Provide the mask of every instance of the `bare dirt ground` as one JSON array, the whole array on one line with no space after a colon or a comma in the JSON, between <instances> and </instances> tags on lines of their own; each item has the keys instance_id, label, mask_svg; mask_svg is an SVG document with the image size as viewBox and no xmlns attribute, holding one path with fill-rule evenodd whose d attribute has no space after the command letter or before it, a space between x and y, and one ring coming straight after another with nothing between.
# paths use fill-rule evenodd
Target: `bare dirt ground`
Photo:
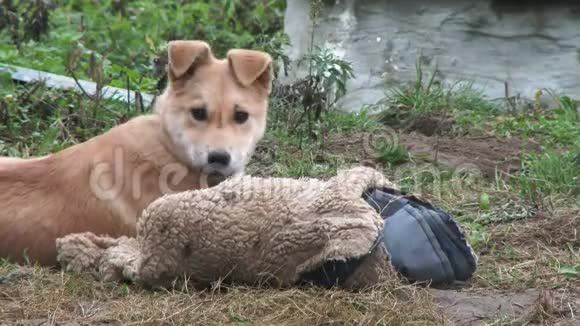
<instances>
[{"instance_id":1,"label":"bare dirt ground","mask_svg":"<svg viewBox=\"0 0 580 326\"><path fill-rule=\"evenodd\" d=\"M521 140L516 138L506 139L501 139L494 136L466 136L458 137L434 136L430 137L416 132L401 135L400 142L411 152L419 155L423 155L425 161L433 162L436 161L444 165L454 168L470 165L477 166L487 180L495 177L497 172L512 174L516 172L520 169L520 162L519 158L524 148L528 152L538 150L538 146L532 143L522 144Z\"/></svg>"},{"instance_id":2,"label":"bare dirt ground","mask_svg":"<svg viewBox=\"0 0 580 326\"><path fill-rule=\"evenodd\" d=\"M388 133L388 137L382 137L382 139L392 140L404 146L412 155L417 163L426 162L437 163L452 169L464 166L472 165L478 168L484 177L489 180L503 173L513 174L520 169L520 160L522 153L538 152L542 150L539 144L532 139L528 139L524 143L520 137L503 138L490 134L481 134L475 135L453 132L453 120L436 117L432 115L425 115L404 122L390 125L383 131ZM381 130L371 133L358 133L347 139L340 139L340 137L331 140L331 150L338 151L351 150L358 147L357 157L368 157L372 152L374 148L365 145L365 143L373 142L373 137L379 139L381 138Z\"/></svg>"}]
</instances>

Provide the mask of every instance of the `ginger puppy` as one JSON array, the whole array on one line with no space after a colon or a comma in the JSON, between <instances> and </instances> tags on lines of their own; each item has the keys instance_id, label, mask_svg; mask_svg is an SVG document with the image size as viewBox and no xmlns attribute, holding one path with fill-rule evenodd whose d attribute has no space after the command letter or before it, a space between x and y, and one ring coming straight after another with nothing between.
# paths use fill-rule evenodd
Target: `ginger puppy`
<instances>
[{"instance_id":1,"label":"ginger puppy","mask_svg":"<svg viewBox=\"0 0 580 326\"><path fill-rule=\"evenodd\" d=\"M241 49L230 50L224 60L215 58L209 45L202 41L171 41L168 48L168 86L156 101L154 113L137 117L94 138L51 155L34 159L0 158L0 257L19 264L28 261L47 266L57 266L55 239L67 234L87 231L115 237L123 235L134 236L139 215L152 201L167 193L201 188L212 184L212 177L222 178L242 173L265 129L269 95L271 90L271 57L264 52Z\"/></svg>"}]
</instances>

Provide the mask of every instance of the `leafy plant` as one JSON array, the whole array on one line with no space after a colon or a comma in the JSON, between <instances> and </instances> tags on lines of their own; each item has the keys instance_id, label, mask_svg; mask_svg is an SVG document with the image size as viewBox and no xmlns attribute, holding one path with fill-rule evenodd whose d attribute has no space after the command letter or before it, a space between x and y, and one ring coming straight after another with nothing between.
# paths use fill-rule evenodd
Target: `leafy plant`
<instances>
[{"instance_id":1,"label":"leafy plant","mask_svg":"<svg viewBox=\"0 0 580 326\"><path fill-rule=\"evenodd\" d=\"M40 0L28 1L4 1L0 7L0 30L8 29L11 38L15 43L31 40L40 41L43 36L48 35L50 29L49 22L52 5L50 1Z\"/></svg>"},{"instance_id":2,"label":"leafy plant","mask_svg":"<svg viewBox=\"0 0 580 326\"><path fill-rule=\"evenodd\" d=\"M132 85L153 93L159 90L160 69L166 56L165 47L168 41L174 39L203 39L210 43L215 54L221 57L231 48L259 48L273 50L285 42L281 29L285 1L277 0L248 1L244 0L197 1L193 2L183 1L154 2L141 0L135 1L60 1L46 6L47 1L10 1L0 9L0 60L5 63L72 76L65 57L75 48L83 50L82 65L89 65L89 53L103 58L105 79L111 81L114 86L126 87L129 78ZM86 68L83 72L74 71L79 79L89 79ZM277 61L282 55L280 51L273 51Z\"/></svg>"},{"instance_id":3,"label":"leafy plant","mask_svg":"<svg viewBox=\"0 0 580 326\"><path fill-rule=\"evenodd\" d=\"M342 96L346 93L346 83L349 79L354 77L351 64L339 58L326 48L315 47L315 50L304 56L302 60L309 61L309 73L308 77L310 82L308 85L330 95L330 99L326 104L327 108L336 102Z\"/></svg>"},{"instance_id":4,"label":"leafy plant","mask_svg":"<svg viewBox=\"0 0 580 326\"><path fill-rule=\"evenodd\" d=\"M304 79L297 82L293 87L300 89L300 103L303 110L297 123L300 124L306 121L308 125L308 133L312 136L316 137L316 132L314 128L322 119L323 114L329 111L339 98L346 93L346 81L354 76L351 64L337 57L326 48L314 47L314 50L303 57L298 63L308 62L308 74Z\"/></svg>"},{"instance_id":5,"label":"leafy plant","mask_svg":"<svg viewBox=\"0 0 580 326\"><path fill-rule=\"evenodd\" d=\"M278 99L284 108L284 114L278 114L276 124L282 120L285 124L290 125L294 134L305 135L311 139L322 139L327 129L332 128L324 118L332 109L337 100L346 93L346 83L348 79L354 77L351 64L339 58L328 50L315 47L314 52L309 53L299 60L298 64L308 63L309 72L306 76L290 85L280 85L275 88L274 97Z\"/></svg>"},{"instance_id":6,"label":"leafy plant","mask_svg":"<svg viewBox=\"0 0 580 326\"><path fill-rule=\"evenodd\" d=\"M574 265L563 265L558 264L558 268L557 269L559 274L571 277L574 277L579 278L580 276L580 263L578 263ZM574 249L573 245L570 243L568 243L568 251L569 249L571 255L574 259L574 261L579 262L580 262L580 250L577 249L579 248Z\"/></svg>"},{"instance_id":7,"label":"leafy plant","mask_svg":"<svg viewBox=\"0 0 580 326\"><path fill-rule=\"evenodd\" d=\"M486 247L490 240L491 236L488 230L483 226L477 223L469 222L463 222L467 232L466 233L467 238L470 244L474 250L478 251L482 248Z\"/></svg>"}]
</instances>

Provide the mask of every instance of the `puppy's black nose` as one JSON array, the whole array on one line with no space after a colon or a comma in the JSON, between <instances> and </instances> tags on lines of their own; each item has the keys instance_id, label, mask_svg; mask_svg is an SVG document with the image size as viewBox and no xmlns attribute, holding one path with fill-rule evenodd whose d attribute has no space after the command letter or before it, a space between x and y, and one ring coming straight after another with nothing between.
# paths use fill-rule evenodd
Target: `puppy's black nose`
<instances>
[{"instance_id":1,"label":"puppy's black nose","mask_svg":"<svg viewBox=\"0 0 580 326\"><path fill-rule=\"evenodd\" d=\"M229 165L230 161L231 158L229 153L221 151L213 151L209 153L208 158L208 164L219 164L225 166Z\"/></svg>"}]
</instances>

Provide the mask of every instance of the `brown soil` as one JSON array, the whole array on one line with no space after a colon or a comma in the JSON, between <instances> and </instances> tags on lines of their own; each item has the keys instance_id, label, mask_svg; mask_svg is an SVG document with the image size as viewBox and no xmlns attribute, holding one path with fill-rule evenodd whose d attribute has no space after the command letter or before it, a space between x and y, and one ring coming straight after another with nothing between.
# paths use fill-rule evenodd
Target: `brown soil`
<instances>
[{"instance_id":1,"label":"brown soil","mask_svg":"<svg viewBox=\"0 0 580 326\"><path fill-rule=\"evenodd\" d=\"M439 117L432 115L424 115L404 122L401 126L403 131L407 133L415 131L429 137L437 135L447 134L451 132L454 121L451 118Z\"/></svg>"},{"instance_id":2,"label":"brown soil","mask_svg":"<svg viewBox=\"0 0 580 326\"><path fill-rule=\"evenodd\" d=\"M417 163L436 163L451 169L462 168L477 168L485 179L492 180L498 175L503 178L503 174L515 174L521 169L521 153L539 152L541 148L539 144L531 140L524 143L518 137L502 138L492 135L457 135L453 130L453 119L432 115L424 115L403 121L390 121L387 128L371 132L333 133L324 135L319 153L320 161L327 159L323 155L330 154L340 157L349 163L368 165L376 167L381 163L377 159L377 146L382 141L397 142L405 147L413 157L413 161ZM279 149L274 140L271 144L264 141L258 146L256 154L251 165L268 166L278 150L293 152L290 148ZM266 171L252 171L258 175L267 175ZM300 155L301 151L295 148L296 155ZM315 161L319 160L314 156Z\"/></svg>"},{"instance_id":3,"label":"brown soil","mask_svg":"<svg viewBox=\"0 0 580 326\"><path fill-rule=\"evenodd\" d=\"M540 150L540 146L535 142L522 143L521 139L515 138L499 138L492 135L477 136L473 135L457 135L453 130L454 122L452 118L431 114L427 114L410 118L403 121L390 121L386 123L399 134L399 142L407 148L409 152L429 163L437 162L451 168L464 167L468 165L473 165L478 168L486 179L491 179L495 177L497 169L502 172L512 174L520 169L520 162L519 157L522 152L535 152Z\"/></svg>"},{"instance_id":4,"label":"brown soil","mask_svg":"<svg viewBox=\"0 0 580 326\"><path fill-rule=\"evenodd\" d=\"M441 312L455 325L487 325L489 321L496 318L505 321L509 321L513 324L524 324L537 320L538 311L542 309L541 304L542 294L537 289L530 289L520 292L500 294L480 294L431 289L435 301L438 305Z\"/></svg>"},{"instance_id":5,"label":"brown soil","mask_svg":"<svg viewBox=\"0 0 580 326\"><path fill-rule=\"evenodd\" d=\"M521 140L515 138L505 139L501 139L494 136L482 136L476 137L472 136L458 137L454 137L440 136L430 137L415 132L406 134L400 136L400 143L406 147L410 152L428 162L437 162L450 167L455 168L464 166L473 165L477 167L485 178L489 179L494 178L496 174L496 170L510 174L514 173L520 169L520 157L523 152L539 151L539 145L532 143L522 144Z\"/></svg>"},{"instance_id":6,"label":"brown soil","mask_svg":"<svg viewBox=\"0 0 580 326\"><path fill-rule=\"evenodd\" d=\"M509 174L513 174L520 170L521 166L520 155L524 152L536 152L540 150L539 144L530 142L523 144L518 138L503 139L493 136L475 136L453 137L443 135L429 136L416 132L397 134L399 143L405 147L411 154L415 163L437 163L453 169L457 168L474 166L479 170L484 178L491 180L496 176L496 171ZM347 136L341 135L331 135L327 140L324 150L333 153L340 153L354 162L365 165L376 165L374 149L371 143L373 137L382 137L376 133L371 134L358 132Z\"/></svg>"}]
</instances>

